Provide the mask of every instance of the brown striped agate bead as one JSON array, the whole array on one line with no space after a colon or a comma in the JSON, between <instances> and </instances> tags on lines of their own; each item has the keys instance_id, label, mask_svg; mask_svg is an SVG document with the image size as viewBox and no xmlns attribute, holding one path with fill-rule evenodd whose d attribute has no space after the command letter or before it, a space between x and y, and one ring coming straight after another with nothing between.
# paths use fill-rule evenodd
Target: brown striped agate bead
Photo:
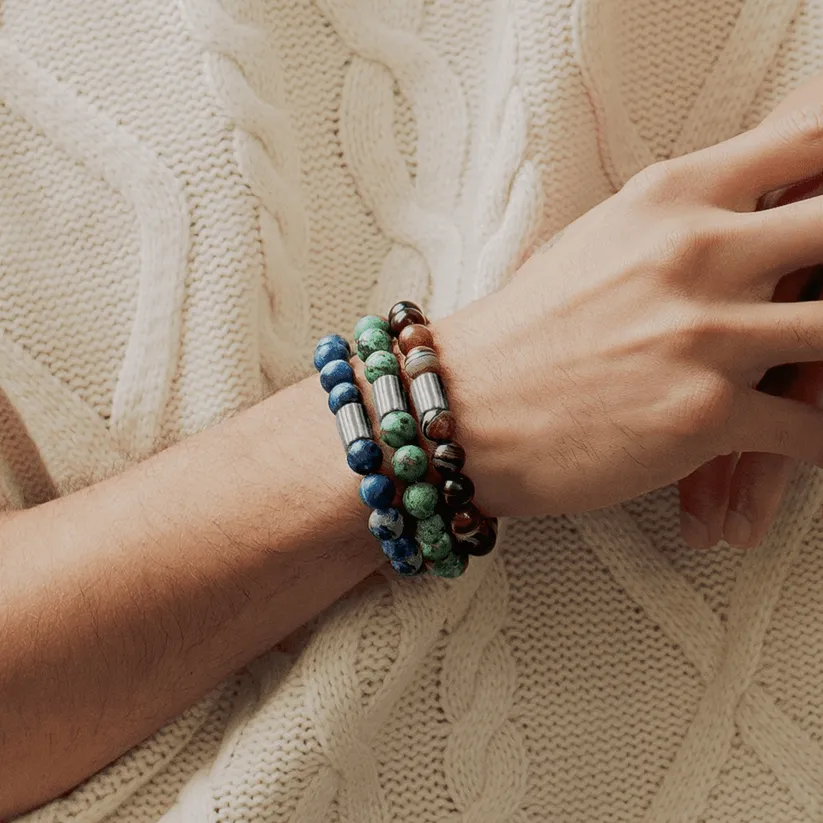
<instances>
[{"instance_id":1,"label":"brown striped agate bead","mask_svg":"<svg viewBox=\"0 0 823 823\"><path fill-rule=\"evenodd\" d=\"M404 355L408 355L411 350L418 347L424 347L433 348L434 344L433 335L427 326L419 324L413 324L405 327L400 333L398 337L398 343L400 350Z\"/></svg>"},{"instance_id":2,"label":"brown striped agate bead","mask_svg":"<svg viewBox=\"0 0 823 823\"><path fill-rule=\"evenodd\" d=\"M440 363L436 353L432 348L420 346L413 349L406 355L403 366L407 376L411 380L427 372L440 373Z\"/></svg>"},{"instance_id":3,"label":"brown striped agate bead","mask_svg":"<svg viewBox=\"0 0 823 823\"><path fill-rule=\"evenodd\" d=\"M452 514L451 521L452 532L458 540L462 540L476 532L479 528L484 519L476 507L472 503L468 506L457 511Z\"/></svg>"},{"instance_id":4,"label":"brown striped agate bead","mask_svg":"<svg viewBox=\"0 0 823 823\"><path fill-rule=\"evenodd\" d=\"M451 411L442 409L432 409L424 414L420 422L421 429L425 437L430 440L439 443L444 443L453 439L455 433L456 423L454 416Z\"/></svg>"},{"instance_id":5,"label":"brown striped agate bead","mask_svg":"<svg viewBox=\"0 0 823 823\"><path fill-rule=\"evenodd\" d=\"M389 313L388 321L392 335L396 337L408 326L415 324L425 326L427 321L420 307L410 301L401 301L393 306Z\"/></svg>"},{"instance_id":6,"label":"brown striped agate bead","mask_svg":"<svg viewBox=\"0 0 823 823\"><path fill-rule=\"evenodd\" d=\"M490 553L494 549L497 539L497 520L494 518L487 518L482 520L477 529L471 534L461 537L458 536L456 550L473 556L483 556Z\"/></svg>"},{"instance_id":7,"label":"brown striped agate bead","mask_svg":"<svg viewBox=\"0 0 823 823\"><path fill-rule=\"evenodd\" d=\"M471 479L461 473L445 478L441 488L443 497L447 505L453 509L459 509L469 504L473 499L475 491L475 487Z\"/></svg>"},{"instance_id":8,"label":"brown striped agate bead","mask_svg":"<svg viewBox=\"0 0 823 823\"><path fill-rule=\"evenodd\" d=\"M465 464L466 454L462 446L456 442L440 443L434 450L431 458L431 462L435 469L442 475L457 474L461 472Z\"/></svg>"}]
</instances>

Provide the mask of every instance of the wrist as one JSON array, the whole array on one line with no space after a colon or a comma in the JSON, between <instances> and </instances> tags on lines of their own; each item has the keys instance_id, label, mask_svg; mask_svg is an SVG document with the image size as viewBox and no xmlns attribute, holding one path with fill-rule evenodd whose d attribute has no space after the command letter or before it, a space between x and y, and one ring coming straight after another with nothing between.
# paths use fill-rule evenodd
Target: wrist
<instances>
[{"instance_id":1,"label":"wrist","mask_svg":"<svg viewBox=\"0 0 823 823\"><path fill-rule=\"evenodd\" d=\"M500 417L496 403L493 377L484 366L490 361L484 351L482 335L470 334L467 329L473 326L458 314L432 324L431 329L434 336L449 404L456 421L456 439L466 452L465 474L471 478L475 487L475 501L483 513L489 516L502 516L499 488L501 484L499 455L511 447L499 425Z\"/></svg>"}]
</instances>

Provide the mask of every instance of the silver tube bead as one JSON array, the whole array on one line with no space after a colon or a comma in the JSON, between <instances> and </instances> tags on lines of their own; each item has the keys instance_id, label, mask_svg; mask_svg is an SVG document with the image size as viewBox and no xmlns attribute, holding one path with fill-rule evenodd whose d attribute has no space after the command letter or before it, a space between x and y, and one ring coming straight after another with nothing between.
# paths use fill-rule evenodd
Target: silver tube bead
<instances>
[{"instance_id":1,"label":"silver tube bead","mask_svg":"<svg viewBox=\"0 0 823 823\"><path fill-rule=\"evenodd\" d=\"M426 412L434 409L445 410L449 408L442 383L439 376L434 373L429 372L416 377L411 383L411 391L412 399L418 418L421 419Z\"/></svg>"},{"instance_id":2,"label":"silver tube bead","mask_svg":"<svg viewBox=\"0 0 823 823\"><path fill-rule=\"evenodd\" d=\"M370 425L364 406L359 403L349 403L340 408L335 417L338 431L346 452L351 444L358 440L371 438L372 434Z\"/></svg>"},{"instance_id":3,"label":"silver tube bead","mask_svg":"<svg viewBox=\"0 0 823 823\"><path fill-rule=\"evenodd\" d=\"M392 411L409 411L404 391L399 377L395 375L385 375L378 378L373 385L373 399L377 420L381 421L386 414Z\"/></svg>"}]
</instances>

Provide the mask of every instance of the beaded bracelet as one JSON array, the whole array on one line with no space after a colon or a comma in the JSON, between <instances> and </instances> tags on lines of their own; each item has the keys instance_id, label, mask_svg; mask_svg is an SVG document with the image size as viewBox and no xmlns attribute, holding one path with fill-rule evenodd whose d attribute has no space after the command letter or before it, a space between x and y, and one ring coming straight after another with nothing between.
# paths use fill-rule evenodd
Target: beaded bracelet
<instances>
[{"instance_id":1,"label":"beaded bracelet","mask_svg":"<svg viewBox=\"0 0 823 823\"><path fill-rule=\"evenodd\" d=\"M351 356L350 346L346 340L338 335L330 335L318 341L314 356L314 366L320 373L321 386L328 394L328 405L335 417L338 431L345 450L349 467L355 472L363 476L359 491L361 501L372 509L369 519L369 530L377 538L395 570L402 575L418 574L423 569L423 557L414 539L407 534L406 520L401 512L392 506L396 495L396 487L391 478L380 472L384 454L373 438L370 424L360 391L354 381L354 370L348 361Z\"/></svg>"},{"instance_id":2,"label":"beaded bracelet","mask_svg":"<svg viewBox=\"0 0 823 823\"><path fill-rule=\"evenodd\" d=\"M475 490L474 483L462 472L466 456L463 447L454 440L455 418L449 407L440 374L440 363L434 348L434 340L423 312L417 305L408 301L403 301L393 306L389 314L389 331L397 340L398 346L404 358L403 369L410 383L412 402L424 436L435 444L431 462L441 476L441 494L448 508L451 530L457 542L457 554L481 556L493 551L497 539L497 519L483 516L473 502Z\"/></svg>"},{"instance_id":3,"label":"beaded bracelet","mask_svg":"<svg viewBox=\"0 0 823 823\"><path fill-rule=\"evenodd\" d=\"M368 316L361 319L355 327L355 337L359 356L364 360L366 377L373 387L373 402L382 439L387 445L396 450L392 457L392 466L396 477L407 484L402 499L407 513L416 521L415 535L422 557L429 561L428 571L435 576L457 577L465 568L465 563L451 561L452 540L440 511L442 507L438 488L423 480L428 470L428 459L425 452L417 443L417 423L408 411L408 402L404 387L399 376L399 362L391 350L393 344L386 319L376 316ZM383 548L391 559L393 553L391 545Z\"/></svg>"}]
</instances>

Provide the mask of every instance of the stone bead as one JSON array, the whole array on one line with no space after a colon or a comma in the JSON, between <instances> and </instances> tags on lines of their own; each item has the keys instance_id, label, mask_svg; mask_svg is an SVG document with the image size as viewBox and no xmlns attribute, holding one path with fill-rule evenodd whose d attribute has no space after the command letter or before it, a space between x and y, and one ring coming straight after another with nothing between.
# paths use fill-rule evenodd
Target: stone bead
<instances>
[{"instance_id":1,"label":"stone bead","mask_svg":"<svg viewBox=\"0 0 823 823\"><path fill-rule=\"evenodd\" d=\"M451 554L453 550L453 539L447 532L443 532L434 542L422 542L419 544L424 558L431 562L435 562L443 560Z\"/></svg>"},{"instance_id":2,"label":"stone bead","mask_svg":"<svg viewBox=\"0 0 823 823\"><path fill-rule=\"evenodd\" d=\"M412 324L405 327L400 333L398 337L398 344L401 352L406 356L413 348L422 347L434 348L434 343L433 336L430 330L427 326L418 324Z\"/></svg>"},{"instance_id":3,"label":"stone bead","mask_svg":"<svg viewBox=\"0 0 823 823\"><path fill-rule=\"evenodd\" d=\"M432 464L437 471L442 475L446 476L460 473L465 465L466 454L464 449L457 442L446 442L438 445L434 450L432 457Z\"/></svg>"},{"instance_id":4,"label":"stone bead","mask_svg":"<svg viewBox=\"0 0 823 823\"><path fill-rule=\"evenodd\" d=\"M408 378L412 380L422 374L429 372L439 374L441 369L440 362L434 349L428 347L420 346L411 350L406 356L404 363L404 369Z\"/></svg>"},{"instance_id":5,"label":"stone bead","mask_svg":"<svg viewBox=\"0 0 823 823\"><path fill-rule=\"evenodd\" d=\"M347 452L347 462L351 470L362 475L366 475L377 471L381 467L383 455L381 448L375 441L368 439L361 439L352 443Z\"/></svg>"},{"instance_id":6,"label":"stone bead","mask_svg":"<svg viewBox=\"0 0 823 823\"><path fill-rule=\"evenodd\" d=\"M466 555L451 553L447 557L432 564L429 568L429 572L434 576L450 579L459 577L464 573L468 565L468 558Z\"/></svg>"},{"instance_id":7,"label":"stone bead","mask_svg":"<svg viewBox=\"0 0 823 823\"><path fill-rule=\"evenodd\" d=\"M458 536L458 546L460 551L473 556L482 556L491 552L496 545L497 535L496 520L490 519L484 519L480 524L477 530L471 534L466 536Z\"/></svg>"},{"instance_id":8,"label":"stone bead","mask_svg":"<svg viewBox=\"0 0 823 823\"><path fill-rule=\"evenodd\" d=\"M361 318L354 327L354 338L357 343L362 335L367 329L379 329L385 332L389 332L389 323L382 317L374 315L369 315Z\"/></svg>"},{"instance_id":9,"label":"stone bead","mask_svg":"<svg viewBox=\"0 0 823 823\"><path fill-rule=\"evenodd\" d=\"M365 363L365 376L369 383L373 383L380 377L386 375L399 375L399 364L397 359L393 353L385 351L377 351L368 357Z\"/></svg>"},{"instance_id":10,"label":"stone bead","mask_svg":"<svg viewBox=\"0 0 823 823\"><path fill-rule=\"evenodd\" d=\"M447 533L447 526L442 516L438 514L434 514L428 518L420 519L417 524L415 535L419 543L435 543L440 539L443 534Z\"/></svg>"},{"instance_id":11,"label":"stone bead","mask_svg":"<svg viewBox=\"0 0 823 823\"><path fill-rule=\"evenodd\" d=\"M391 352L392 348L392 338L388 332L377 328L371 328L365 330L361 335L358 341L358 355L364 362L368 359L370 355L378 351Z\"/></svg>"},{"instance_id":12,"label":"stone bead","mask_svg":"<svg viewBox=\"0 0 823 823\"><path fill-rule=\"evenodd\" d=\"M479 528L483 518L475 506L470 505L452 514L451 527L454 534L459 540L466 536L473 534Z\"/></svg>"},{"instance_id":13,"label":"stone bead","mask_svg":"<svg viewBox=\"0 0 823 823\"><path fill-rule=\"evenodd\" d=\"M395 476L400 480L407 483L413 483L423 478L427 472L428 464L428 459L425 452L417 445L404 445L397 450L392 457L392 466Z\"/></svg>"},{"instance_id":14,"label":"stone bead","mask_svg":"<svg viewBox=\"0 0 823 823\"><path fill-rule=\"evenodd\" d=\"M403 496L403 502L407 512L413 517L419 520L431 517L435 512L438 503L439 495L437 488L429 483L420 482L409 485L406 489Z\"/></svg>"},{"instance_id":15,"label":"stone bead","mask_svg":"<svg viewBox=\"0 0 823 823\"><path fill-rule=\"evenodd\" d=\"M384 442L392 448L397 448L414 442L417 437L417 426L415 420L408 412L392 411L384 416L380 425L380 435Z\"/></svg>"},{"instance_id":16,"label":"stone bead","mask_svg":"<svg viewBox=\"0 0 823 823\"><path fill-rule=\"evenodd\" d=\"M360 485L359 494L363 503L373 509L385 509L391 506L396 493L396 486L389 476L381 474L369 474L363 478Z\"/></svg>"},{"instance_id":17,"label":"stone bead","mask_svg":"<svg viewBox=\"0 0 823 823\"><path fill-rule=\"evenodd\" d=\"M329 361L320 371L320 382L323 389L327 392L331 392L334 387L342 383L353 383L354 379L354 373L353 369L347 360L342 360Z\"/></svg>"},{"instance_id":18,"label":"stone bead","mask_svg":"<svg viewBox=\"0 0 823 823\"><path fill-rule=\"evenodd\" d=\"M373 536L382 541L387 541L394 540L400 537L403 533L405 525L402 513L397 508L389 507L391 508L376 509L370 513L368 524L369 530Z\"/></svg>"},{"instance_id":19,"label":"stone bead","mask_svg":"<svg viewBox=\"0 0 823 823\"><path fill-rule=\"evenodd\" d=\"M399 336L403 329L412 324L426 325L427 323L425 316L420 308L415 304L409 301L402 301L395 304L390 311L388 319L391 333L395 336Z\"/></svg>"},{"instance_id":20,"label":"stone bead","mask_svg":"<svg viewBox=\"0 0 823 823\"><path fill-rule=\"evenodd\" d=\"M442 409L432 409L424 414L421 423L421 430L426 438L437 443L444 443L452 440L454 436L456 427L456 422L454 416L451 411Z\"/></svg>"},{"instance_id":21,"label":"stone bead","mask_svg":"<svg viewBox=\"0 0 823 823\"><path fill-rule=\"evenodd\" d=\"M386 557L392 561L402 561L406 560L421 552L413 538L405 535L401 535L396 538L388 539L381 541L381 546Z\"/></svg>"},{"instance_id":22,"label":"stone bead","mask_svg":"<svg viewBox=\"0 0 823 823\"><path fill-rule=\"evenodd\" d=\"M340 383L333 388L329 393L328 402L329 408L334 415L345 405L351 403L358 403L362 402L362 397L360 391L356 385L352 383Z\"/></svg>"},{"instance_id":23,"label":"stone bead","mask_svg":"<svg viewBox=\"0 0 823 823\"><path fill-rule=\"evenodd\" d=\"M446 478L443 483L441 488L444 500L448 506L454 509L462 508L471 503L475 493L475 487L471 479L462 474L456 474Z\"/></svg>"},{"instance_id":24,"label":"stone bead","mask_svg":"<svg viewBox=\"0 0 823 823\"><path fill-rule=\"evenodd\" d=\"M411 577L419 574L426 570L422 554L419 552L406 560L391 561L391 565L398 574Z\"/></svg>"},{"instance_id":25,"label":"stone bead","mask_svg":"<svg viewBox=\"0 0 823 823\"><path fill-rule=\"evenodd\" d=\"M319 347L328 343L342 344L346 348L350 356L351 350L348 341L340 335L336 334L331 334L323 337L316 343L316 347Z\"/></svg>"},{"instance_id":26,"label":"stone bead","mask_svg":"<svg viewBox=\"0 0 823 823\"><path fill-rule=\"evenodd\" d=\"M321 371L327 364L335 360L348 360L351 355L349 344L341 337L337 335L330 335L320 341L317 345L314 355L314 365L317 371Z\"/></svg>"}]
</instances>

